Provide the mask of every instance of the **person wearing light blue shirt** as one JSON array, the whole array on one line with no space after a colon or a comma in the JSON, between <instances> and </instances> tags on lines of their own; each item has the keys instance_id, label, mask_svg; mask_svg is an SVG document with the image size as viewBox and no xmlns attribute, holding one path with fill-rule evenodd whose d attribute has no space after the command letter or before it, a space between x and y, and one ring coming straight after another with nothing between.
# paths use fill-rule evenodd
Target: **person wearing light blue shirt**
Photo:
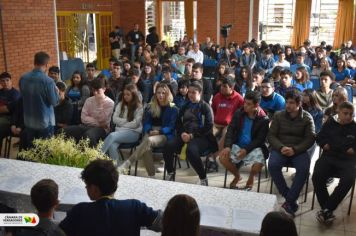
<instances>
[{"instance_id":1,"label":"person wearing light blue shirt","mask_svg":"<svg viewBox=\"0 0 356 236\"><path fill-rule=\"evenodd\" d=\"M275 89L273 80L269 79L265 79L262 81L261 90L262 95L261 98L260 107L267 113L270 119L272 118L275 112L282 110L285 108L285 101L284 97L274 91Z\"/></svg>"},{"instance_id":2,"label":"person wearing light blue shirt","mask_svg":"<svg viewBox=\"0 0 356 236\"><path fill-rule=\"evenodd\" d=\"M53 135L55 122L54 106L58 105L59 99L58 90L53 79L47 76L45 72L47 68L50 58L48 54L44 52L39 52L35 54L34 61L34 68L31 72L27 73L20 78L19 84L21 93L23 97L24 119L27 135L27 140L30 146L35 138L47 138Z\"/></svg>"},{"instance_id":3,"label":"person wearing light blue shirt","mask_svg":"<svg viewBox=\"0 0 356 236\"><path fill-rule=\"evenodd\" d=\"M297 70L299 67L303 67L306 68L309 74L311 73L311 70L309 66L305 64L304 65L304 60L305 54L301 53L298 53L297 56L296 60L296 64L291 65L290 68L290 72L291 70L294 75L295 75Z\"/></svg>"},{"instance_id":4,"label":"person wearing light blue shirt","mask_svg":"<svg viewBox=\"0 0 356 236\"><path fill-rule=\"evenodd\" d=\"M295 79L292 80L292 86L296 88L301 92L302 92L306 89L313 89L313 84L309 79L309 75L306 68L304 67L298 67L295 75Z\"/></svg>"}]
</instances>

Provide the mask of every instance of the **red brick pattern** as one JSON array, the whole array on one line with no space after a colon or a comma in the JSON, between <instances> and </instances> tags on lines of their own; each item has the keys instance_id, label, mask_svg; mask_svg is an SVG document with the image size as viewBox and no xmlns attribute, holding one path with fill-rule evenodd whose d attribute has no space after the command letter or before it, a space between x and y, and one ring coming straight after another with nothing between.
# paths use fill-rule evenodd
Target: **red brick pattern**
<instances>
[{"instance_id":1,"label":"red brick pattern","mask_svg":"<svg viewBox=\"0 0 356 236\"><path fill-rule=\"evenodd\" d=\"M221 8L220 19L221 25L232 24L233 26L230 32L230 37L229 35L228 41L235 41L241 44L244 41L248 40L249 28L249 16L250 0L221 0ZM216 0L198 0L197 26L198 36L198 41L203 41L207 36L216 37ZM258 20L259 0L254 0L253 28L253 37L257 39L258 33ZM221 44L223 44L223 38L220 39Z\"/></svg>"},{"instance_id":2,"label":"red brick pattern","mask_svg":"<svg viewBox=\"0 0 356 236\"><path fill-rule=\"evenodd\" d=\"M131 29L132 31L134 23L138 23L140 27L140 31L144 34L146 33L145 24L145 0L120 0L120 21L126 35Z\"/></svg>"},{"instance_id":3,"label":"red brick pattern","mask_svg":"<svg viewBox=\"0 0 356 236\"><path fill-rule=\"evenodd\" d=\"M50 55L51 59L50 64L58 64L57 59L57 55L55 35L55 17L53 0L2 0L1 3L3 18L4 39L5 47L7 58L8 72L11 73L16 87L18 86L18 81L21 75L33 68L33 58L35 53L39 51L45 51ZM2 53L2 48L0 48L0 70L3 71L5 69L4 60ZM0 41L0 47L2 47L2 41Z\"/></svg>"},{"instance_id":4,"label":"red brick pattern","mask_svg":"<svg viewBox=\"0 0 356 236\"><path fill-rule=\"evenodd\" d=\"M204 42L206 37L211 37L211 38L215 43L216 41L216 37L217 33L216 31L217 25L216 6L217 8L216 0L197 0L197 36L198 42Z\"/></svg>"}]
</instances>

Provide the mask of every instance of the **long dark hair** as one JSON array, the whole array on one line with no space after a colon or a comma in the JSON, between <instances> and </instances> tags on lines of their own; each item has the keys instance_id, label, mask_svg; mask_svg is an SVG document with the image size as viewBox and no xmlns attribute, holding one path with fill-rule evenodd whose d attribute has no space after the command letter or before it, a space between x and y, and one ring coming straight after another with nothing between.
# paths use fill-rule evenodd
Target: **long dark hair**
<instances>
[{"instance_id":1,"label":"long dark hair","mask_svg":"<svg viewBox=\"0 0 356 236\"><path fill-rule=\"evenodd\" d=\"M312 89L305 89L303 92L303 94L307 95L309 97L309 101L310 105L308 106L307 104L303 103L303 109L309 111L307 110L314 109L322 110L318 102L317 101L316 95L316 91Z\"/></svg>"},{"instance_id":2,"label":"long dark hair","mask_svg":"<svg viewBox=\"0 0 356 236\"><path fill-rule=\"evenodd\" d=\"M261 228L260 235L261 236L272 236L283 235L294 236L298 236L298 235L295 223L292 218L288 216L288 215L282 212L270 212L264 217Z\"/></svg>"},{"instance_id":3,"label":"long dark hair","mask_svg":"<svg viewBox=\"0 0 356 236\"><path fill-rule=\"evenodd\" d=\"M242 86L244 79L242 76L242 71L245 70L247 71L246 86L247 88L251 88L252 86L252 71L249 66L243 66L242 68L241 66L240 72L238 77L237 82L240 86Z\"/></svg>"},{"instance_id":4,"label":"long dark hair","mask_svg":"<svg viewBox=\"0 0 356 236\"><path fill-rule=\"evenodd\" d=\"M136 85L134 84L127 84L124 88L123 92L125 90L130 92L132 96L132 98L131 102L127 103L124 98L124 96L122 93L121 104L120 117L122 117L125 111L125 109L128 109L127 120L129 122L133 120L134 118L134 113L138 107L142 106L138 94L138 90Z\"/></svg>"},{"instance_id":5,"label":"long dark hair","mask_svg":"<svg viewBox=\"0 0 356 236\"><path fill-rule=\"evenodd\" d=\"M147 64L143 64L145 65L143 66L141 74L140 79L143 80L147 79L147 77L151 80L153 80L155 76L155 66L154 68L153 64L149 63L145 63ZM151 67L151 72L150 74L146 74L145 69L146 66Z\"/></svg>"},{"instance_id":6,"label":"long dark hair","mask_svg":"<svg viewBox=\"0 0 356 236\"><path fill-rule=\"evenodd\" d=\"M84 83L83 77L81 72L79 71L74 71L71 77L71 83L70 87L72 88L76 87L76 86L73 81L74 74L75 75L79 75L81 79L80 84L79 82L78 88L81 89Z\"/></svg>"},{"instance_id":7,"label":"long dark hair","mask_svg":"<svg viewBox=\"0 0 356 236\"><path fill-rule=\"evenodd\" d=\"M179 194L170 199L164 212L162 222L162 236L198 236L199 234L200 216L200 212L197 204L194 198L188 195L183 194Z\"/></svg>"}]
</instances>

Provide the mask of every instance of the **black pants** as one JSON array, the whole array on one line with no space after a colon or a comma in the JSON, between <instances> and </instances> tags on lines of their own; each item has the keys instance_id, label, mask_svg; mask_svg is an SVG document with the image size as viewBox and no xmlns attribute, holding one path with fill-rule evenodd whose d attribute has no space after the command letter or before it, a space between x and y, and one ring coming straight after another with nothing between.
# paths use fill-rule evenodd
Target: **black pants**
<instances>
[{"instance_id":1,"label":"black pants","mask_svg":"<svg viewBox=\"0 0 356 236\"><path fill-rule=\"evenodd\" d=\"M206 177L205 169L200 156L203 152L211 147L211 143L204 137L197 137L190 141L187 146L186 155L187 159L194 169L198 175L200 179L205 179ZM173 161L174 153L180 153L184 143L180 137L176 137L167 142L164 148L163 156L165 161L165 165L168 173L172 173L174 170L173 165Z\"/></svg>"},{"instance_id":2,"label":"black pants","mask_svg":"<svg viewBox=\"0 0 356 236\"><path fill-rule=\"evenodd\" d=\"M79 142L80 139L84 139L88 138L90 142L90 147L93 147L97 145L100 139L104 139L106 136L106 132L103 128L99 127L91 127L82 125L79 125L75 126L69 126L63 129L66 136L72 137L77 141L75 142Z\"/></svg>"},{"instance_id":3,"label":"black pants","mask_svg":"<svg viewBox=\"0 0 356 236\"><path fill-rule=\"evenodd\" d=\"M350 189L353 185L355 180L355 158L349 156L349 160L344 158L342 159L337 158L323 155L322 157L318 159L315 165L314 172L312 179L317 198L320 205L322 209L326 209L334 211L344 198ZM340 178L338 186L336 187L331 195L329 195L326 185L327 179L331 177L335 177Z\"/></svg>"}]
</instances>

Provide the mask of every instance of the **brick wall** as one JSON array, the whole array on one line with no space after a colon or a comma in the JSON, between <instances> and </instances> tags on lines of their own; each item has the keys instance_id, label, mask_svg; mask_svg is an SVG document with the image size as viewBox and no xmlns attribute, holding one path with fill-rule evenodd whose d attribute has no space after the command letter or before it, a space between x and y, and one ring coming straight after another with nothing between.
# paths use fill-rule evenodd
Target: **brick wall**
<instances>
[{"instance_id":1,"label":"brick wall","mask_svg":"<svg viewBox=\"0 0 356 236\"><path fill-rule=\"evenodd\" d=\"M113 9L113 2L118 2L118 0L56 0L56 3L57 11L112 11Z\"/></svg>"},{"instance_id":2,"label":"brick wall","mask_svg":"<svg viewBox=\"0 0 356 236\"><path fill-rule=\"evenodd\" d=\"M229 36L228 41L235 41L241 44L244 41L248 40L249 28L249 16L250 0L221 0L221 6L220 21L221 25L229 24L233 25ZM203 41L206 36L212 36L214 39L216 36L216 0L198 0L197 27L198 37L198 41ZM257 38L258 34L258 20L259 0L254 0L253 28L253 38ZM223 45L224 39L220 38L221 45Z\"/></svg>"},{"instance_id":3,"label":"brick wall","mask_svg":"<svg viewBox=\"0 0 356 236\"><path fill-rule=\"evenodd\" d=\"M144 35L146 31L145 26L145 0L120 0L120 21L126 35L131 29L132 31L134 23L138 23L140 27L140 30Z\"/></svg>"},{"instance_id":4,"label":"brick wall","mask_svg":"<svg viewBox=\"0 0 356 236\"><path fill-rule=\"evenodd\" d=\"M217 7L216 0L197 0L197 36L198 42L204 42L206 37L210 36L215 43L216 41L216 37L217 33L216 30L217 26L216 7Z\"/></svg>"},{"instance_id":5,"label":"brick wall","mask_svg":"<svg viewBox=\"0 0 356 236\"><path fill-rule=\"evenodd\" d=\"M58 64L55 35L55 25L54 0L2 0L1 2L4 36L5 49L7 57L8 72L11 73L16 87L18 86L18 81L21 75L33 68L33 58L35 53L39 51L46 51L51 57L50 64ZM4 68L2 50L0 47L0 68L2 72ZM1 40L0 45L2 45Z\"/></svg>"}]
</instances>

